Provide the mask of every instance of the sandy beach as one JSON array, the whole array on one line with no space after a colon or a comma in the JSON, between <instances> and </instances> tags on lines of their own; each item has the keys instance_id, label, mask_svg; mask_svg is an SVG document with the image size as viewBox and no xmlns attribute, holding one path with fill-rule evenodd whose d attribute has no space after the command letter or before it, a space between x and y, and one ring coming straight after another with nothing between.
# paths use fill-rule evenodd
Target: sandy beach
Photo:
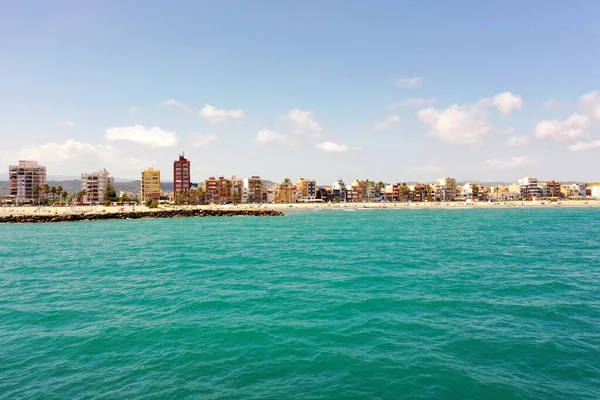
<instances>
[{"instance_id":1,"label":"sandy beach","mask_svg":"<svg viewBox=\"0 0 600 400\"><path fill-rule=\"evenodd\" d=\"M180 209L201 209L216 210L239 209L237 210L270 209L284 212L288 210L335 209L436 209L459 208L502 208L525 207L546 207L550 208L571 207L600 207L600 200L565 200L557 202L539 201L471 202L452 202L378 203L339 203L335 204L323 203L266 204L211 205L191 206L162 205L156 209L150 209L144 206L44 206L40 207L34 206L26 206L14 207L4 206L0 207L0 215L57 215L89 213L109 213L154 211Z\"/></svg>"}]
</instances>

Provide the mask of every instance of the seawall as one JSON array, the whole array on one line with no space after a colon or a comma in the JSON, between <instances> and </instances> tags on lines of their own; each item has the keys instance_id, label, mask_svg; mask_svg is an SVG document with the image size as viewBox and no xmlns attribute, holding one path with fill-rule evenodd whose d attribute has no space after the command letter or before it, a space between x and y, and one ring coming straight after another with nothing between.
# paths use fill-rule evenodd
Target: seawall
<instances>
[{"instance_id":1,"label":"seawall","mask_svg":"<svg viewBox=\"0 0 600 400\"><path fill-rule=\"evenodd\" d=\"M106 220L140 219L149 218L175 218L198 217L222 217L245 216L265 217L274 216L282 216L286 214L278 211L266 209L252 210L243 209L213 210L202 209L200 210L165 210L110 213L79 213L55 215L12 215L0 217L0 223L39 223L68 222Z\"/></svg>"}]
</instances>

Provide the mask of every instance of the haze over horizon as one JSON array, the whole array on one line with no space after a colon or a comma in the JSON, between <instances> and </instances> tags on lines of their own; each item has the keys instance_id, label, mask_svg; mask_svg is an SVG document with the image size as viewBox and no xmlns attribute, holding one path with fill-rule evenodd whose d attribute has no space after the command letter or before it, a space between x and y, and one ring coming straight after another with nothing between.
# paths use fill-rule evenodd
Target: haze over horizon
<instances>
[{"instance_id":1,"label":"haze over horizon","mask_svg":"<svg viewBox=\"0 0 600 400\"><path fill-rule=\"evenodd\" d=\"M0 5L0 50L0 112L1 120L0 173L20 159L35 159L48 167L48 175L72 176L105 168L114 176L138 181L141 170L151 166L164 170L165 180L170 180L172 163L183 150L192 163L192 181L200 181L211 175L258 175L271 180L313 178L321 185L340 179L366 178L378 181L430 181L442 176L483 181L515 181L519 176L531 175L542 179L600 181L600 84L597 77L600 2L582 1L575 7L565 2L523 3L516 0L460 3L379 1L368 3L334 1L242 2L238 1L180 3L116 1L86 4L68 1L48 1L34 4L8 2Z\"/></svg>"}]
</instances>

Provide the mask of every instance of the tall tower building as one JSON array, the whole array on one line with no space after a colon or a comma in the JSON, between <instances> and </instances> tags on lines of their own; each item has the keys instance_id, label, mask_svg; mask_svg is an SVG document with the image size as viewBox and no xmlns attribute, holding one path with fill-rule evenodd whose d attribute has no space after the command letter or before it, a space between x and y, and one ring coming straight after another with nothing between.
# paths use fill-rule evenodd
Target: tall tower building
<instances>
[{"instance_id":1,"label":"tall tower building","mask_svg":"<svg viewBox=\"0 0 600 400\"><path fill-rule=\"evenodd\" d=\"M36 186L44 186L46 183L46 167L39 165L37 161L19 161L17 165L9 165L9 197L13 199L18 204L34 202L39 193L36 195L35 190Z\"/></svg>"},{"instance_id":2,"label":"tall tower building","mask_svg":"<svg viewBox=\"0 0 600 400\"><path fill-rule=\"evenodd\" d=\"M152 168L148 168L147 170L142 171L141 182L141 197L142 201L152 200L159 201L160 199L161 189L160 170L156 170Z\"/></svg>"},{"instance_id":3,"label":"tall tower building","mask_svg":"<svg viewBox=\"0 0 600 400\"><path fill-rule=\"evenodd\" d=\"M176 194L182 192L188 193L190 189L190 161L185 158L184 153L182 153L178 160L174 161L173 170L174 193Z\"/></svg>"}]
</instances>

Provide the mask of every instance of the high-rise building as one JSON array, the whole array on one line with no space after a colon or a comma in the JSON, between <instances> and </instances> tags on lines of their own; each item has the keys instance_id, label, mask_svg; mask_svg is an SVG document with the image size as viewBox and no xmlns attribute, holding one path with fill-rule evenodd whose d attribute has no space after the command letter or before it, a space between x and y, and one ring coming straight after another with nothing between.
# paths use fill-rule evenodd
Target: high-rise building
<instances>
[{"instance_id":1,"label":"high-rise building","mask_svg":"<svg viewBox=\"0 0 600 400\"><path fill-rule=\"evenodd\" d=\"M156 170L152 168L148 168L147 170L142 171L141 182L141 197L142 201L153 200L157 201L160 200L161 191L161 187L160 170Z\"/></svg>"},{"instance_id":2,"label":"high-rise building","mask_svg":"<svg viewBox=\"0 0 600 400\"><path fill-rule=\"evenodd\" d=\"M173 170L174 193L177 194L181 192L189 193L190 187L190 161L186 159L182 152L178 160L174 161Z\"/></svg>"},{"instance_id":3,"label":"high-rise building","mask_svg":"<svg viewBox=\"0 0 600 400\"><path fill-rule=\"evenodd\" d=\"M99 203L104 201L107 199L106 194L106 189L110 186L114 187L114 181L112 177L110 177L109 172L104 169L100 171L89 173L83 173L81 176L81 190L85 193L83 199L83 203Z\"/></svg>"},{"instance_id":4,"label":"high-rise building","mask_svg":"<svg viewBox=\"0 0 600 400\"><path fill-rule=\"evenodd\" d=\"M39 165L37 161L28 160L24 161L20 160L17 165L9 165L9 196L14 202L19 204L28 203L32 203L41 196L42 191L36 191L36 187L40 188L46 184L46 167Z\"/></svg>"}]
</instances>

